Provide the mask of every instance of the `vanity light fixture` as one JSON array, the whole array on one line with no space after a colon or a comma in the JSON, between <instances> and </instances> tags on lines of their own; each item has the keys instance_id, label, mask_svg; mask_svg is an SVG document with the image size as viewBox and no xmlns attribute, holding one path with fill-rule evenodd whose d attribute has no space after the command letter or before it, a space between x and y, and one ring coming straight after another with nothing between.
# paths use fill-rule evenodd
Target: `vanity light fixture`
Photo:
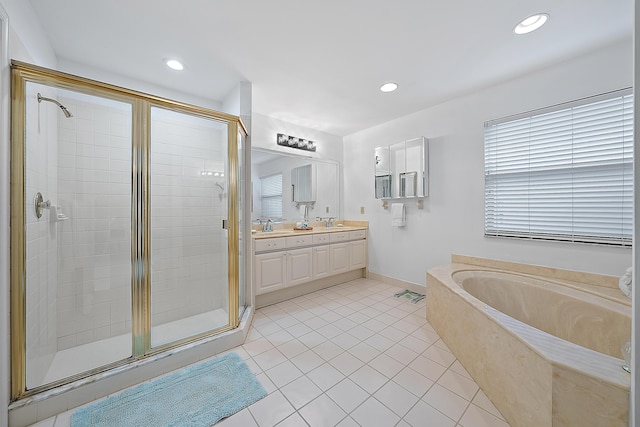
<instances>
[{"instance_id":1,"label":"vanity light fixture","mask_svg":"<svg viewBox=\"0 0 640 427\"><path fill-rule=\"evenodd\" d=\"M385 92L391 92L395 91L398 87L397 83L389 82L384 84L380 87L380 91Z\"/></svg>"},{"instance_id":2,"label":"vanity light fixture","mask_svg":"<svg viewBox=\"0 0 640 427\"><path fill-rule=\"evenodd\" d=\"M546 23L549 18L549 15L545 13L538 14L532 15L522 20L514 29L515 34L526 34L538 29Z\"/></svg>"},{"instance_id":3,"label":"vanity light fixture","mask_svg":"<svg viewBox=\"0 0 640 427\"><path fill-rule=\"evenodd\" d=\"M209 176L220 177L224 177L224 173L222 172L218 172L210 170L203 170L199 173L201 173L201 176Z\"/></svg>"},{"instance_id":4,"label":"vanity light fixture","mask_svg":"<svg viewBox=\"0 0 640 427\"><path fill-rule=\"evenodd\" d=\"M315 152L316 150L316 143L313 141L278 133L277 136L277 145L300 149Z\"/></svg>"},{"instance_id":5,"label":"vanity light fixture","mask_svg":"<svg viewBox=\"0 0 640 427\"><path fill-rule=\"evenodd\" d=\"M180 71L184 69L184 65L179 61L174 59L165 59L165 64L170 68L174 70Z\"/></svg>"}]
</instances>

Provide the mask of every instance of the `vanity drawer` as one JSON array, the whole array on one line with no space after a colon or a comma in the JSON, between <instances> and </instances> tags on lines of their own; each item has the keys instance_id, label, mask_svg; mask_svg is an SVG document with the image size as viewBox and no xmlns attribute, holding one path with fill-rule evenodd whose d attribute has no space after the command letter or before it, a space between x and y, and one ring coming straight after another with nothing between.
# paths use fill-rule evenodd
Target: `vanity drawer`
<instances>
[{"instance_id":1,"label":"vanity drawer","mask_svg":"<svg viewBox=\"0 0 640 427\"><path fill-rule=\"evenodd\" d=\"M330 242L343 242L348 240L349 238L349 232L333 232L335 233L330 233Z\"/></svg>"},{"instance_id":2,"label":"vanity drawer","mask_svg":"<svg viewBox=\"0 0 640 427\"><path fill-rule=\"evenodd\" d=\"M265 239L255 239L255 253L260 252L284 249L286 248L286 242L285 238L269 238Z\"/></svg>"},{"instance_id":3,"label":"vanity drawer","mask_svg":"<svg viewBox=\"0 0 640 427\"><path fill-rule=\"evenodd\" d=\"M311 235L303 235L299 236L286 237L286 248L292 248L312 245L313 240Z\"/></svg>"},{"instance_id":4,"label":"vanity drawer","mask_svg":"<svg viewBox=\"0 0 640 427\"><path fill-rule=\"evenodd\" d=\"M366 237L366 230L356 230L358 231L353 231L349 232L349 240L356 240L365 239Z\"/></svg>"},{"instance_id":5,"label":"vanity drawer","mask_svg":"<svg viewBox=\"0 0 640 427\"><path fill-rule=\"evenodd\" d=\"M322 244L326 244L330 242L330 234L329 233L325 234L313 235L313 244L315 245Z\"/></svg>"}]
</instances>

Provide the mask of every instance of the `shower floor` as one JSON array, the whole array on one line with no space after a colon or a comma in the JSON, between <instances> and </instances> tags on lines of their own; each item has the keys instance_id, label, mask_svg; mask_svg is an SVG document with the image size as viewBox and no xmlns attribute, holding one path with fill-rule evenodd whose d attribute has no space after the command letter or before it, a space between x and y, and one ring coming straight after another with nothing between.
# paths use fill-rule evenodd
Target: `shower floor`
<instances>
[{"instance_id":1,"label":"shower floor","mask_svg":"<svg viewBox=\"0 0 640 427\"><path fill-rule=\"evenodd\" d=\"M131 333L69 348L57 352L42 383L45 384L65 378L130 357L131 353ZM152 345L157 346L201 333L228 324L228 312L222 308L156 326L152 327Z\"/></svg>"}]
</instances>

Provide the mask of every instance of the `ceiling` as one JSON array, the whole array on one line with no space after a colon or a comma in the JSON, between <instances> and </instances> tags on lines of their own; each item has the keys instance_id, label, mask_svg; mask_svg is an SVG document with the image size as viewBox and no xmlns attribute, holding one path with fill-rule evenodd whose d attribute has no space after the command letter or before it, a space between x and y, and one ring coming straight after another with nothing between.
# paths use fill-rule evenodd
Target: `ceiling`
<instances>
[{"instance_id":1,"label":"ceiling","mask_svg":"<svg viewBox=\"0 0 640 427\"><path fill-rule=\"evenodd\" d=\"M633 0L446 0L404 0L397 2L378 0L328 0L317 2L294 0L108 0L30 0L58 58L83 64L152 83L195 96L220 100L240 81L251 81L253 90L253 111L303 126L343 136L428 107L460 95L632 37L633 29ZM548 12L551 20L537 32L519 36L511 30L521 19L538 12ZM169 57L185 62L186 70L177 73L165 67L162 60ZM392 93L382 93L377 89L388 80L398 83L399 89Z\"/></svg>"}]
</instances>

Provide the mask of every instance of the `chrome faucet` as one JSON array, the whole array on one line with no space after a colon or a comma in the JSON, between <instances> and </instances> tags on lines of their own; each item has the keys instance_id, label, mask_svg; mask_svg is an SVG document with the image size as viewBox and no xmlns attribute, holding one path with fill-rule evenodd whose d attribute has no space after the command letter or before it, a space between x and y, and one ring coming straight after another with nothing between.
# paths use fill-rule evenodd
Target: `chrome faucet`
<instances>
[{"instance_id":1,"label":"chrome faucet","mask_svg":"<svg viewBox=\"0 0 640 427\"><path fill-rule=\"evenodd\" d=\"M333 227L333 222L334 218L333 217L329 217L326 221L326 227L329 228L329 227Z\"/></svg>"},{"instance_id":2,"label":"chrome faucet","mask_svg":"<svg viewBox=\"0 0 640 427\"><path fill-rule=\"evenodd\" d=\"M266 223L263 226L263 232L272 232L273 230L272 224L272 220L271 219L267 219Z\"/></svg>"}]
</instances>

